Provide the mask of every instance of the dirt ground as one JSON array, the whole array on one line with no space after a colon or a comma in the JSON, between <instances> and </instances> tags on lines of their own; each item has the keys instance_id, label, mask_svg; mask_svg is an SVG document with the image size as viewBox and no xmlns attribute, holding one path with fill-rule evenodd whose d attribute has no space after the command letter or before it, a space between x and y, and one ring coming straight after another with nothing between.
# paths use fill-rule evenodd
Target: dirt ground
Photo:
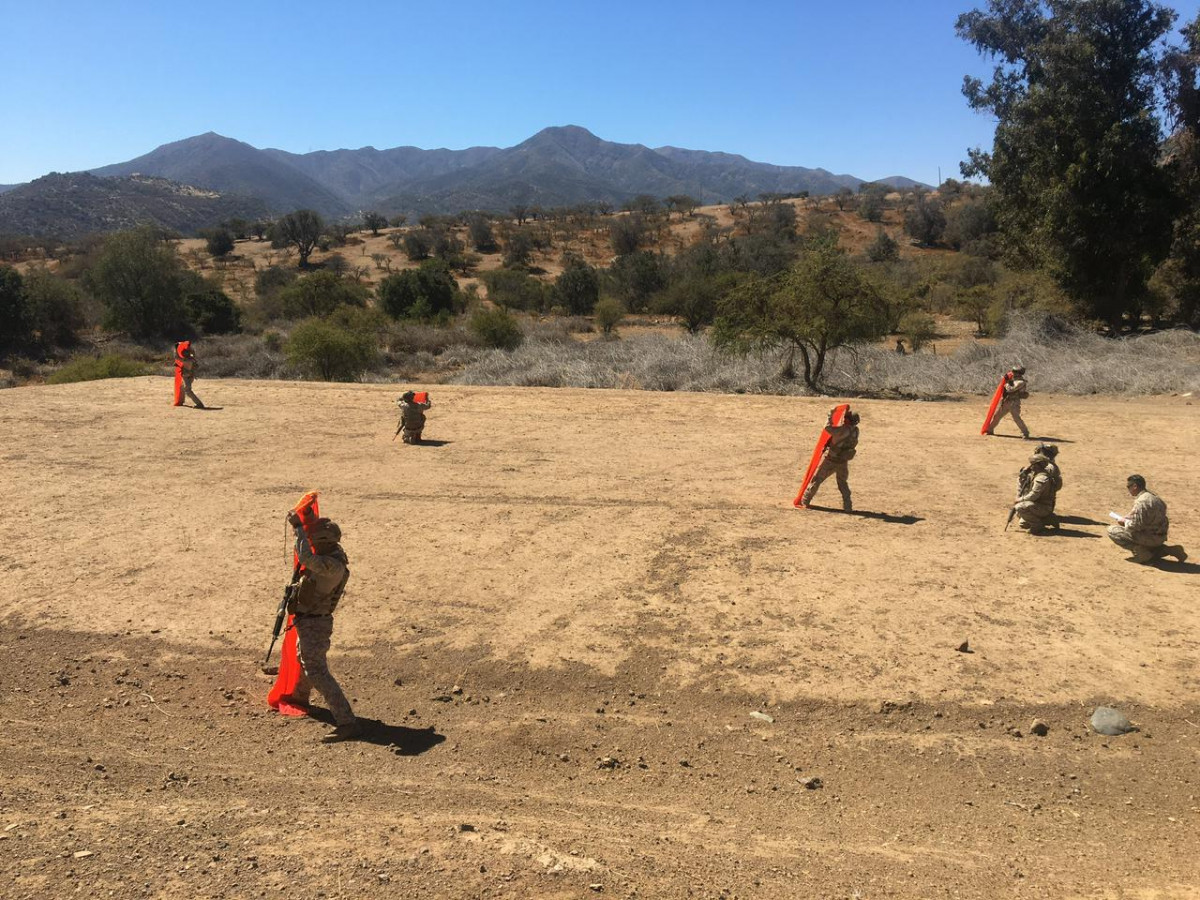
<instances>
[{"instance_id":1,"label":"dirt ground","mask_svg":"<svg viewBox=\"0 0 1200 900\"><path fill-rule=\"evenodd\" d=\"M1001 528L1027 442L978 435L983 398L937 403L861 402L862 441L851 471L858 514L793 509L790 502L830 400L748 396L436 387L423 447L392 442L394 386L196 381L212 412L171 407L165 377L0 391L0 481L10 513L0 556L0 894L6 897L819 898L931 897L1180 898L1200 895L1200 646L1197 562L1134 565L1103 534L1108 510L1127 511L1124 476L1139 470L1171 505L1173 539L1200 553L1197 408L1190 398L1032 397L1025 412L1033 433L1062 440L1062 533L1041 538ZM290 573L282 516L306 489L320 489L323 512L342 523L353 576L338 618L331 661L368 729L365 741L323 746L324 721L284 719L264 706L271 678L259 672L277 599ZM1099 703L1119 706L1141 730L1117 738L1091 733L1087 718ZM816 499L837 505L832 483Z\"/></svg>"}]
</instances>

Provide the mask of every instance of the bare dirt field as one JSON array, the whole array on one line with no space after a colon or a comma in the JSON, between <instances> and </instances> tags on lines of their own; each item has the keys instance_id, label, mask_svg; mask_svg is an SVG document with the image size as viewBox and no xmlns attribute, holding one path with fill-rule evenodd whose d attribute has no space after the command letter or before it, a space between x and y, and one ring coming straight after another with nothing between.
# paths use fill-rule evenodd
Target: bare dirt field
<instances>
[{"instance_id":1,"label":"bare dirt field","mask_svg":"<svg viewBox=\"0 0 1200 900\"><path fill-rule=\"evenodd\" d=\"M424 447L392 443L394 386L198 380L197 393L220 410L172 409L165 377L0 391L0 479L10 514L0 555L0 896L35 897L837 898L920 897L1184 898L1200 895L1200 564L1133 565L1104 535L1106 512L1128 510L1124 476L1140 471L1171 505L1173 538L1200 556L1199 408L1186 398L1032 397L1025 415L1035 434L1062 439L1062 533L1041 538L1001 529L1027 442L978 436L983 398L936 403L862 402L861 446L851 472L858 514L791 508L790 500L831 400L752 396L436 387ZM308 488L322 491L322 511L342 523L353 576L337 621L331 663L369 729L364 742L320 745L326 723L280 718L263 703L271 680L259 671L275 605L290 572L282 515ZM1118 705L1141 730L1115 738L1091 733L1087 720L1098 703ZM837 505L831 482L816 501Z\"/></svg>"}]
</instances>

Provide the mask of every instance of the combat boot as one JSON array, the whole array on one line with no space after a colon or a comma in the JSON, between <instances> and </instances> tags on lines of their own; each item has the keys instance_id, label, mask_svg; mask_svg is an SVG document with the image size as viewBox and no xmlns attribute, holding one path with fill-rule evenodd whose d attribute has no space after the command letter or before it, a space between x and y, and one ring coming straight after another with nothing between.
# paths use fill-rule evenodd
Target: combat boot
<instances>
[{"instance_id":1,"label":"combat boot","mask_svg":"<svg viewBox=\"0 0 1200 900\"><path fill-rule=\"evenodd\" d=\"M352 722L336 726L333 731L323 737L320 742L329 744L357 739L363 734L363 727L359 721L356 720Z\"/></svg>"}]
</instances>

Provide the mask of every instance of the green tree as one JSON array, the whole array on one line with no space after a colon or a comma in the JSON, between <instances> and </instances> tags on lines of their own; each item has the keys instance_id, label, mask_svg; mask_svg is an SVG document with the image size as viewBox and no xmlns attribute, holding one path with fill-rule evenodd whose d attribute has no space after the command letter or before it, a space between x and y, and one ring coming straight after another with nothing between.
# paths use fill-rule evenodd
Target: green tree
<instances>
[{"instance_id":1,"label":"green tree","mask_svg":"<svg viewBox=\"0 0 1200 900\"><path fill-rule=\"evenodd\" d=\"M15 268L8 266L0 266L0 326L0 353L17 348L31 337L31 319L25 294L22 276Z\"/></svg>"},{"instance_id":2,"label":"green tree","mask_svg":"<svg viewBox=\"0 0 1200 900\"><path fill-rule=\"evenodd\" d=\"M106 324L111 328L126 331L135 338L178 337L187 327L183 300L182 267L172 243L164 238L158 229L144 227L111 235L106 240L95 262L86 274L87 284L106 309Z\"/></svg>"},{"instance_id":3,"label":"green tree","mask_svg":"<svg viewBox=\"0 0 1200 900\"><path fill-rule=\"evenodd\" d=\"M600 279L596 269L577 257L571 257L563 271L555 281L554 288L556 302L560 304L573 315L586 315L590 314L599 298L600 286Z\"/></svg>"},{"instance_id":4,"label":"green tree","mask_svg":"<svg viewBox=\"0 0 1200 900\"><path fill-rule=\"evenodd\" d=\"M322 237L324 226L321 216L313 210L301 209L281 217L275 224L275 231L278 238L284 246L294 246L297 250L300 268L307 268L309 257Z\"/></svg>"},{"instance_id":5,"label":"green tree","mask_svg":"<svg viewBox=\"0 0 1200 900\"><path fill-rule=\"evenodd\" d=\"M537 311L542 311L548 308L551 304L553 294L550 288L538 279L521 269L498 269L483 273L482 279L487 289L487 297L493 303L504 308Z\"/></svg>"},{"instance_id":6,"label":"green tree","mask_svg":"<svg viewBox=\"0 0 1200 900\"><path fill-rule=\"evenodd\" d=\"M919 350L936 337L936 324L934 319L926 313L914 310L906 313L902 318L900 324L900 332L908 339L910 347L914 352Z\"/></svg>"},{"instance_id":7,"label":"green tree","mask_svg":"<svg viewBox=\"0 0 1200 900\"><path fill-rule=\"evenodd\" d=\"M490 221L484 215L476 215L471 217L468 227L469 238L474 249L480 253L494 253L497 248L496 238Z\"/></svg>"},{"instance_id":8,"label":"green tree","mask_svg":"<svg viewBox=\"0 0 1200 900\"><path fill-rule=\"evenodd\" d=\"M420 228L408 232L401 238L405 254L410 261L418 262L428 259L432 252L434 245L433 235L428 229Z\"/></svg>"},{"instance_id":9,"label":"green tree","mask_svg":"<svg viewBox=\"0 0 1200 900\"><path fill-rule=\"evenodd\" d=\"M527 266L531 259L535 241L531 233L523 228L518 228L511 233L506 243L503 259L503 265L510 268Z\"/></svg>"},{"instance_id":10,"label":"green tree","mask_svg":"<svg viewBox=\"0 0 1200 900\"><path fill-rule=\"evenodd\" d=\"M997 64L990 83L966 77L963 91L971 106L998 119L992 151L971 150L962 172L967 177L981 175L990 180L997 220L1009 258L1020 264L1038 266L1050 272L1085 313L1116 325L1139 301L1154 265L1166 255L1171 235L1172 203L1167 171L1159 164L1160 126L1155 99L1160 67L1159 41L1170 27L1175 14L1151 0L989 0L986 10L974 10L958 17L956 33Z\"/></svg>"},{"instance_id":11,"label":"green tree","mask_svg":"<svg viewBox=\"0 0 1200 900\"><path fill-rule=\"evenodd\" d=\"M309 376L328 381L352 381L358 379L374 362L376 350L368 335L351 331L331 322L316 317L300 323L292 331L284 348L288 361Z\"/></svg>"},{"instance_id":12,"label":"green tree","mask_svg":"<svg viewBox=\"0 0 1200 900\"><path fill-rule=\"evenodd\" d=\"M279 297L284 315L290 318L323 317L328 315L341 305L364 306L368 292L364 287L345 280L333 272L321 270L298 279L280 292Z\"/></svg>"},{"instance_id":13,"label":"green tree","mask_svg":"<svg viewBox=\"0 0 1200 900\"><path fill-rule=\"evenodd\" d=\"M516 318L504 309L479 309L472 315L469 325L471 332L486 346L497 349L510 350L516 349L524 340L524 335Z\"/></svg>"},{"instance_id":14,"label":"green tree","mask_svg":"<svg viewBox=\"0 0 1200 900\"><path fill-rule=\"evenodd\" d=\"M878 340L886 333L886 312L874 286L833 241L824 241L808 249L794 266L774 277L754 280L730 292L723 300L712 334L716 347L732 352L779 350L783 354L782 377L795 378L795 359L798 353L802 361L804 382L810 390L818 392L828 357L834 349L860 342Z\"/></svg>"},{"instance_id":15,"label":"green tree","mask_svg":"<svg viewBox=\"0 0 1200 900\"><path fill-rule=\"evenodd\" d=\"M373 210L364 214L363 223L366 228L370 230L374 236L378 235L380 229L387 227L388 221L386 217Z\"/></svg>"},{"instance_id":16,"label":"green tree","mask_svg":"<svg viewBox=\"0 0 1200 900\"><path fill-rule=\"evenodd\" d=\"M610 337L614 335L617 326L624 317L625 310L619 301L611 297L605 297L596 303L593 317L596 325L605 337Z\"/></svg>"},{"instance_id":17,"label":"green tree","mask_svg":"<svg viewBox=\"0 0 1200 900\"><path fill-rule=\"evenodd\" d=\"M376 292L379 305L392 318L427 319L452 314L459 305L461 296L454 278L445 263L439 260L427 260L419 268L406 270L390 275L381 281Z\"/></svg>"},{"instance_id":18,"label":"green tree","mask_svg":"<svg viewBox=\"0 0 1200 900\"><path fill-rule=\"evenodd\" d=\"M946 219L942 202L923 194L916 198L904 215L904 230L915 240L923 246L932 246L942 239L946 226Z\"/></svg>"},{"instance_id":19,"label":"green tree","mask_svg":"<svg viewBox=\"0 0 1200 900\"><path fill-rule=\"evenodd\" d=\"M230 231L222 227L209 230L206 234L206 248L208 253L215 258L223 257L232 252L235 246L234 237Z\"/></svg>"},{"instance_id":20,"label":"green tree","mask_svg":"<svg viewBox=\"0 0 1200 900\"><path fill-rule=\"evenodd\" d=\"M646 236L646 225L644 219L638 215L628 215L619 217L613 220L609 227L611 245L614 253L618 256L625 256L636 252L645 240Z\"/></svg>"},{"instance_id":21,"label":"green tree","mask_svg":"<svg viewBox=\"0 0 1200 900\"><path fill-rule=\"evenodd\" d=\"M899 248L897 242L880 226L873 242L868 245L865 252L870 261L876 263L895 261L899 259Z\"/></svg>"},{"instance_id":22,"label":"green tree","mask_svg":"<svg viewBox=\"0 0 1200 900\"><path fill-rule=\"evenodd\" d=\"M618 298L629 311L638 313L645 312L649 305L651 297L665 286L666 282L663 267L663 260L656 254L649 251L638 251L618 258L608 270L606 278L611 293Z\"/></svg>"},{"instance_id":23,"label":"green tree","mask_svg":"<svg viewBox=\"0 0 1200 900\"><path fill-rule=\"evenodd\" d=\"M24 280L24 291L33 330L41 345L51 347L71 347L79 342L79 333L86 323L83 293L76 283L60 277L45 268L34 268L26 273Z\"/></svg>"}]
</instances>

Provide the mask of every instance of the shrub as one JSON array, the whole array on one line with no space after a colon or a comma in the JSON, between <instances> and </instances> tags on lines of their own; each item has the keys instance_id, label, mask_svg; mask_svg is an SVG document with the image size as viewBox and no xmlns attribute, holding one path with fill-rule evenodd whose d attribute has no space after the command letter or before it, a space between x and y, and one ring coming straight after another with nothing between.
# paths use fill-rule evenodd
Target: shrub
<instances>
[{"instance_id":1,"label":"shrub","mask_svg":"<svg viewBox=\"0 0 1200 900\"><path fill-rule=\"evenodd\" d=\"M83 293L76 284L59 277L43 268L29 270L25 277L24 291L33 330L43 346L71 347L78 343L78 333L86 323Z\"/></svg>"},{"instance_id":2,"label":"shrub","mask_svg":"<svg viewBox=\"0 0 1200 900\"><path fill-rule=\"evenodd\" d=\"M235 244L233 234L228 230L220 227L206 232L206 248L209 254L214 257L223 257L233 251Z\"/></svg>"},{"instance_id":3,"label":"shrub","mask_svg":"<svg viewBox=\"0 0 1200 900\"><path fill-rule=\"evenodd\" d=\"M62 384L122 377L132 377L151 374L151 367L117 354L108 354L102 357L86 356L76 357L47 378L47 384Z\"/></svg>"},{"instance_id":4,"label":"shrub","mask_svg":"<svg viewBox=\"0 0 1200 900\"><path fill-rule=\"evenodd\" d=\"M554 286L555 299L573 315L586 315L591 313L599 297L600 282L596 269L579 259L575 258L568 261L566 267L556 280Z\"/></svg>"},{"instance_id":5,"label":"shrub","mask_svg":"<svg viewBox=\"0 0 1200 900\"><path fill-rule=\"evenodd\" d=\"M185 304L189 320L205 334L227 334L239 332L241 328L241 312L232 299L218 288L207 286L202 289L188 293L185 298Z\"/></svg>"},{"instance_id":6,"label":"shrub","mask_svg":"<svg viewBox=\"0 0 1200 900\"><path fill-rule=\"evenodd\" d=\"M29 338L30 326L30 316L22 276L14 267L4 266L0 268L0 321L4 328L0 332L0 352L17 347Z\"/></svg>"},{"instance_id":7,"label":"shrub","mask_svg":"<svg viewBox=\"0 0 1200 900\"><path fill-rule=\"evenodd\" d=\"M522 343L524 336L520 326L516 319L504 309L479 309L472 315L470 323L470 330L485 346L497 349L513 350Z\"/></svg>"},{"instance_id":8,"label":"shrub","mask_svg":"<svg viewBox=\"0 0 1200 900\"><path fill-rule=\"evenodd\" d=\"M352 381L357 379L373 364L376 349L369 337L352 332L331 322L312 317L299 324L292 332L286 344L286 354L289 362L306 374L327 381Z\"/></svg>"},{"instance_id":9,"label":"shrub","mask_svg":"<svg viewBox=\"0 0 1200 900\"><path fill-rule=\"evenodd\" d=\"M616 327L624 317L625 310L617 299L606 297L597 302L594 311L595 324L605 336L613 336Z\"/></svg>"},{"instance_id":10,"label":"shrub","mask_svg":"<svg viewBox=\"0 0 1200 900\"><path fill-rule=\"evenodd\" d=\"M551 288L521 269L496 269L482 274L482 279L487 289L488 299L496 305L511 309L541 311L550 307L553 299Z\"/></svg>"},{"instance_id":11,"label":"shrub","mask_svg":"<svg viewBox=\"0 0 1200 900\"><path fill-rule=\"evenodd\" d=\"M932 317L924 313L912 311L903 316L900 323L900 333L906 337L913 351L917 351L936 337L936 325Z\"/></svg>"},{"instance_id":12,"label":"shrub","mask_svg":"<svg viewBox=\"0 0 1200 900\"><path fill-rule=\"evenodd\" d=\"M418 269L402 271L389 276L381 281L376 292L379 304L388 315L396 319L428 319L453 313L460 304L461 296L454 278L445 262L438 260L427 260Z\"/></svg>"},{"instance_id":13,"label":"shrub","mask_svg":"<svg viewBox=\"0 0 1200 900\"><path fill-rule=\"evenodd\" d=\"M347 281L330 271L317 271L298 280L280 293L279 297L284 315L294 318L325 316L341 305L361 306L365 304L368 292L364 287Z\"/></svg>"}]
</instances>

